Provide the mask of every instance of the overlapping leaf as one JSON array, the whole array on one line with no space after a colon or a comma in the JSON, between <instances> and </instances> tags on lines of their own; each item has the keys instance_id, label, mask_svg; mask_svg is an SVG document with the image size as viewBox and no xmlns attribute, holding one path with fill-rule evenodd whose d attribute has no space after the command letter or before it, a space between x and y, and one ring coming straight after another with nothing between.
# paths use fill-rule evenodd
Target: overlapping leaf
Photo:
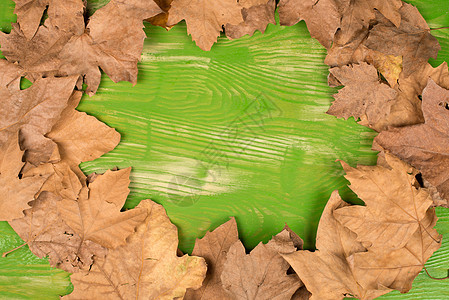
<instances>
[{"instance_id":1,"label":"overlapping leaf","mask_svg":"<svg viewBox=\"0 0 449 300\"><path fill-rule=\"evenodd\" d=\"M350 188L365 202L366 206L354 206L338 209L334 215L339 222L357 234L357 241L368 247L381 247L394 249L403 248L410 238L420 227L428 209L433 204L432 199L426 189L416 188L415 171L408 165L390 154L386 154L385 159L387 166L360 166L353 168L345 163L341 162L346 173L345 177L351 182Z\"/></svg>"},{"instance_id":2,"label":"overlapping leaf","mask_svg":"<svg viewBox=\"0 0 449 300\"><path fill-rule=\"evenodd\" d=\"M88 269L93 263L93 256L98 258L102 257L107 253L106 249L95 243L90 241L82 241L80 236L73 231L70 227L65 224L58 211L57 204L60 199L52 193L48 192L42 192L38 198L32 202L32 208L25 211L25 216L8 222L16 232L27 244L32 252L39 257L48 257L51 265L60 268L69 272L76 272L82 269Z\"/></svg>"},{"instance_id":3,"label":"overlapping leaf","mask_svg":"<svg viewBox=\"0 0 449 300\"><path fill-rule=\"evenodd\" d=\"M382 132L374 141L383 148L390 151L422 172L424 178L437 188L443 198L448 199L449 195L448 180L449 156L449 114L448 105L449 91L439 86L431 79L429 79L427 86L424 90L423 95L422 109L424 115L425 123L407 127L397 128Z\"/></svg>"},{"instance_id":4,"label":"overlapping leaf","mask_svg":"<svg viewBox=\"0 0 449 300\"><path fill-rule=\"evenodd\" d=\"M176 256L178 240L176 227L170 222L162 206L148 200L143 200L136 209L146 210L148 215L143 223L138 227L136 232L129 239L125 245L109 251L105 258L96 260L90 271L84 271L72 275L71 279L74 286L74 292L62 299L96 299L104 297L111 299L182 299L187 288L196 289L200 287L206 273L206 264L203 258L185 255L181 257Z\"/></svg>"},{"instance_id":5,"label":"overlapping leaf","mask_svg":"<svg viewBox=\"0 0 449 300\"><path fill-rule=\"evenodd\" d=\"M43 76L66 76L75 75L79 76L78 89L82 87L83 81L88 85L87 93L91 95L95 93L99 85L101 78L100 68L108 74L114 82L125 80L135 84L137 80L137 63L140 59L145 35L143 31L143 20L158 14L162 11L154 1L134 0L125 2L113 0L93 14L86 28L84 21L84 6L82 0L73 0L67 1L51 0L48 12L49 17L43 25L38 27L36 33L28 36L23 32L21 23L13 25L11 34L0 33L1 50L7 59L12 62L16 62L23 68L25 73L30 80L34 81Z\"/></svg>"},{"instance_id":6,"label":"overlapping leaf","mask_svg":"<svg viewBox=\"0 0 449 300\"><path fill-rule=\"evenodd\" d=\"M80 237L82 241L87 240L93 241L107 248L115 248L125 243L128 236L133 233L135 229L146 217L146 211L143 209L134 209L123 212L120 212L126 200L129 191L128 187L129 181L130 168L118 171L108 171L102 175L98 175L94 181L87 187L83 187L80 192L78 199L64 199L57 203L59 212L65 223L75 231Z\"/></svg>"},{"instance_id":7,"label":"overlapping leaf","mask_svg":"<svg viewBox=\"0 0 449 300\"><path fill-rule=\"evenodd\" d=\"M229 249L221 277L223 287L233 295L233 299L245 300L246 299L265 299L290 300L292 296L303 284L295 274L286 274L290 266L281 255L291 253L297 250L290 235L289 231L284 229L282 232L275 236L266 244L260 243L247 256L245 248L240 241L235 242Z\"/></svg>"}]
</instances>

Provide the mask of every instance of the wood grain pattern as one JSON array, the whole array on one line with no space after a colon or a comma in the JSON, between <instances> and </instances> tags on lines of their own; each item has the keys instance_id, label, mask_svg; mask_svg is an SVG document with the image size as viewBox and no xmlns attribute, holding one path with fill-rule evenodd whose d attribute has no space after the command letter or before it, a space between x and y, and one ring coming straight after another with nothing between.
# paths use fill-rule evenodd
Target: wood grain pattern
<instances>
[{"instance_id":1,"label":"wood grain pattern","mask_svg":"<svg viewBox=\"0 0 449 300\"><path fill-rule=\"evenodd\" d=\"M329 88L326 83L327 67L323 63L325 51L308 33L305 24L301 23L291 27L270 26L264 35L257 33L253 36L230 41L222 37L209 53L196 47L187 34L185 24L181 23L169 31L146 24L147 39L139 69L139 80L136 86L126 83L115 84L105 76L98 92L93 98L84 97L80 108L119 130L123 137L121 144L112 152L93 162L84 163L82 167L85 172L103 172L108 168L133 166L131 192L125 207L134 207L142 199L149 198L164 205L170 218L179 228L181 250L190 252L196 237L228 220L228 216L236 216L240 234L246 246L251 249L261 240L265 242L281 230L286 222L305 239L307 249L313 247L319 218L332 190L339 189L345 200L358 201L347 187L340 165L334 161L338 158L352 164L375 164L375 153L370 150L374 132L356 124L354 120L339 120L324 113L328 108L336 89ZM447 299L445 283L433 281L421 273L410 295L391 294L383 297L395 299ZM445 0L432 1L417 0L410 2L418 6L432 28L449 25L449 8ZM445 276L445 269L449 269L449 244L443 241L443 246L429 262L429 271L436 276ZM13 3L9 0L0 2L0 29L7 32L13 19ZM443 49L435 65L449 59L449 30L433 31L439 39ZM14 264L8 258L0 260L0 269L7 270L5 277L0 276L0 299L2 295L1 285L16 274ZM438 213L441 219L438 224L441 233L449 232L449 212L439 208ZM36 264L28 250L24 249L17 252L17 259L32 266ZM21 245L17 238L2 235L0 243L9 243L9 247ZM89 1L89 13L105 4L107 0ZM36 272L33 282L46 286L39 280L41 272ZM58 292L52 291L55 298Z\"/></svg>"},{"instance_id":2,"label":"wood grain pattern","mask_svg":"<svg viewBox=\"0 0 449 300\"><path fill-rule=\"evenodd\" d=\"M308 33L304 24L292 27L270 26L266 33L231 41L221 38L209 53L196 47L187 35L185 25L180 24L167 32L163 28L148 27L142 62L139 67L140 77L138 84L133 87L128 83L114 84L105 76L96 96L83 99L80 109L93 114L123 134L122 142L114 151L95 161L82 164L86 172L103 172L106 168L133 166L131 188L132 192L126 207L131 207L147 197L163 204L173 222L180 227L181 250L191 251L195 238L220 224L230 216L236 216L242 238L247 246L253 247L261 240L265 241L281 230L285 221L304 238L308 247L313 247L317 222L330 193L335 189L344 190L346 183L336 159L341 158L352 163L373 164L376 158L370 149L374 132L356 124L354 120L344 121L325 114L335 90L326 85L327 66L322 63L326 52Z\"/></svg>"}]
</instances>

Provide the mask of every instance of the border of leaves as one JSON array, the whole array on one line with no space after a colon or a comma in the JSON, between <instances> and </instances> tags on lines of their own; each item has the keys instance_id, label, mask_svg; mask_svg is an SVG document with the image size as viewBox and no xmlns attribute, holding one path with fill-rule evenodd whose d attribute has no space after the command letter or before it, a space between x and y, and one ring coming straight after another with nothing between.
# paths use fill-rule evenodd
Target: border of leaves
<instances>
[{"instance_id":1,"label":"border of leaves","mask_svg":"<svg viewBox=\"0 0 449 300\"><path fill-rule=\"evenodd\" d=\"M338 82L338 80L336 81L334 81L335 79L336 78L331 76L329 79L329 83L333 82L334 83ZM96 89L95 91L92 91L92 93L95 93ZM131 81L133 82L135 80L132 79ZM405 125L408 126L412 126L410 125ZM289 24L292 25L294 24ZM89 178L88 180L90 180ZM274 2L273 1L273 3L274 3ZM273 12L274 12L274 11L273 10ZM166 20L165 19L165 21L166 21ZM159 21L158 20L158 22L159 22ZM163 21L162 20L162 22L163 22ZM156 23L157 23L157 22L156 21ZM262 29L262 31L263 31L263 30ZM136 76L137 76L137 75L136 74ZM79 100L78 99L78 101L79 101ZM76 102L76 101L75 100L75 102ZM365 123L365 125L366 125L366 124Z\"/></svg>"}]
</instances>

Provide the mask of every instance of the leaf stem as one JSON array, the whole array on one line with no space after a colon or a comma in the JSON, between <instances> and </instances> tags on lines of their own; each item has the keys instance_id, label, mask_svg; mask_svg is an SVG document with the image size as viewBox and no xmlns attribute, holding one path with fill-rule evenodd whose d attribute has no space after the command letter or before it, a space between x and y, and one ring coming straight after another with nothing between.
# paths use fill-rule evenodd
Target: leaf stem
<instances>
[{"instance_id":1,"label":"leaf stem","mask_svg":"<svg viewBox=\"0 0 449 300\"><path fill-rule=\"evenodd\" d=\"M449 25L448 27L443 27L433 28L429 29L430 31L434 30L449 29Z\"/></svg>"},{"instance_id":2,"label":"leaf stem","mask_svg":"<svg viewBox=\"0 0 449 300\"><path fill-rule=\"evenodd\" d=\"M427 274L431 279L436 280L444 280L449 279L449 275L445 277L443 278L437 278L430 275L426 267L424 265L424 269ZM449 272L447 273L449 274Z\"/></svg>"},{"instance_id":3,"label":"leaf stem","mask_svg":"<svg viewBox=\"0 0 449 300\"><path fill-rule=\"evenodd\" d=\"M29 243L23 243L23 244L17 247L16 247L13 249L3 253L2 256L2 257L6 257L9 253L14 252L14 251L19 249L28 244Z\"/></svg>"}]
</instances>

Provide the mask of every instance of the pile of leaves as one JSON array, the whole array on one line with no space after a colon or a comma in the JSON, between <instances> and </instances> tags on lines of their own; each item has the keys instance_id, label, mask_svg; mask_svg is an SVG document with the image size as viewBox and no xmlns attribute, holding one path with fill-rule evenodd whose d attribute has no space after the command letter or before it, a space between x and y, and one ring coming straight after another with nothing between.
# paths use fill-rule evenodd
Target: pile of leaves
<instances>
[{"instance_id":1,"label":"pile of leaves","mask_svg":"<svg viewBox=\"0 0 449 300\"><path fill-rule=\"evenodd\" d=\"M17 19L10 34L0 33L0 46L6 60L0 60L0 220L8 221L34 254L40 257L48 257L51 265L72 273L73 293L63 298L72 299L183 299L342 299L346 297L373 299L392 290L409 291L413 281L430 257L441 246L441 237L434 228L436 223L435 206L449 207L449 75L446 63L434 69L427 61L438 54L440 46L416 8L399 0L281 0L278 5L275 0L127 0L113 0L87 18L84 0L15 0ZM302 239L287 227L266 244L261 243L248 254L238 237L237 224L233 218L196 242L192 256L182 254L178 249L177 229L169 220L162 206L144 199L135 209L121 211L128 194L130 168L86 176L78 167L81 162L92 160L115 148L121 139L119 133L94 118L76 110L83 93L96 94L101 78L101 69L115 82L124 80L137 83L137 67L145 37L143 20L169 29L182 20L186 21L188 33L201 49L210 50L222 30L231 39L263 30L273 22L276 5L282 25L293 25L304 19L312 36L328 49L329 86L345 86L336 95L328 113L343 118L355 117L361 124L379 132L372 149L380 151L378 165L351 167L341 161L352 190L365 202L366 206L350 205L342 200L337 191L332 194L320 220L315 252L302 250ZM24 90L19 87L23 76L31 81L32 86Z\"/></svg>"}]
</instances>

